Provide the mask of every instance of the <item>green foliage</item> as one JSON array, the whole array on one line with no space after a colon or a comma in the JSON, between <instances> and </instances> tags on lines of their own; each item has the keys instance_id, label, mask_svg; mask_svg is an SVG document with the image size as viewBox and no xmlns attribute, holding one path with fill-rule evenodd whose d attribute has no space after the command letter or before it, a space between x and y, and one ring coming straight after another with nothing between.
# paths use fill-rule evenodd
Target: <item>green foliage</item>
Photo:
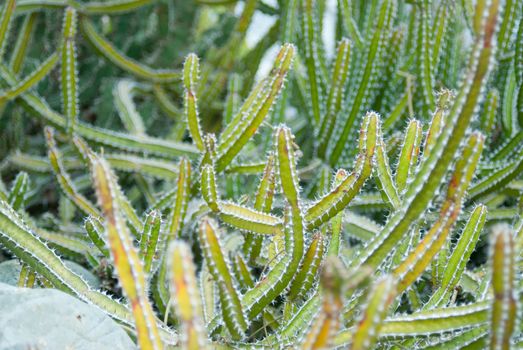
<instances>
[{"instance_id":1,"label":"green foliage","mask_svg":"<svg viewBox=\"0 0 523 350\"><path fill-rule=\"evenodd\" d=\"M273 5L261 0L109 0L104 2L67 0L6 0L0 7L0 243L5 255L22 261L18 286L56 288L97 307L119 322L142 349L342 348L359 349L439 349L462 348L516 349L523 347L523 67L523 4L521 0L434 1L364 0L327 3L319 0L278 0ZM73 259L98 275L102 285L97 290L63 263ZM254 19L261 14L276 20L257 44L248 42L249 31L257 31ZM324 27L333 24L335 51L328 52ZM266 73L258 69L272 60L272 68Z\"/></svg>"}]
</instances>

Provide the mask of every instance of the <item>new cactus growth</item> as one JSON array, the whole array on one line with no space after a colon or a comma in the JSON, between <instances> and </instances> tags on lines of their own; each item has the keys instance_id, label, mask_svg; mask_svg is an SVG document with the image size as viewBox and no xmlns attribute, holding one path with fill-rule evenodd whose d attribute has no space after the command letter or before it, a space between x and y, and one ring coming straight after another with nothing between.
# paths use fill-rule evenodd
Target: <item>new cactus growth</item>
<instances>
[{"instance_id":1,"label":"new cactus growth","mask_svg":"<svg viewBox=\"0 0 523 350\"><path fill-rule=\"evenodd\" d=\"M343 0L328 2L316 0L197 0L193 1L109 0L104 2L67 0L5 0L0 6L0 244L4 256L20 260L19 288L57 288L103 311L121 325L141 349L523 349L523 0L450 1L446 0ZM97 274L101 283L97 289L63 263L71 259ZM258 42L249 41L260 12L274 19L274 24Z\"/></svg>"}]
</instances>

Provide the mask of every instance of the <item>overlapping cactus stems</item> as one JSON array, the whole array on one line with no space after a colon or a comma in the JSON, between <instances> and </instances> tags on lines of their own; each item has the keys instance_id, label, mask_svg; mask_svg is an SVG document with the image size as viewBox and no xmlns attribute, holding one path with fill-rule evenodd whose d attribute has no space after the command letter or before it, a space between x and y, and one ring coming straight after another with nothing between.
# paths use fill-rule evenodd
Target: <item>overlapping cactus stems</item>
<instances>
[{"instance_id":1,"label":"overlapping cactus stems","mask_svg":"<svg viewBox=\"0 0 523 350\"><path fill-rule=\"evenodd\" d=\"M20 172L9 191L0 188L0 243L23 263L19 286L56 287L100 308L123 325L143 350L175 346L186 349L223 348L411 348L430 349L471 348L509 349L523 346L521 326L523 222L521 215L521 172L523 168L521 113L522 32L520 0L479 0L475 6L422 0L411 4L410 12L392 0L361 2L338 1L340 40L331 63L322 50L318 3L312 0L280 1L279 23L272 29L283 42L297 41L300 45L282 44L269 73L255 84L234 74L228 79L253 14L260 2L248 0L227 44L201 62L196 54L187 55L182 71L156 70L126 57L98 32L88 15L125 13L151 3L143 0L98 3L6 1L0 21L0 59L5 55L8 30L16 9L64 8L63 31L58 53L54 53L25 78L18 77L37 13L27 14L9 64L0 63L1 105L14 101L44 122L48 160L16 152L8 161L31 172L54 173L61 192L62 224L77 228L78 234L48 231L23 210L31 186L28 173ZM77 28L104 59L140 80L120 79L114 90L115 106L127 132L114 132L80 122L78 64L76 53ZM161 108L180 123L173 142L146 135L146 127L133 99L134 94L153 94ZM119 283L107 289L123 296L123 302L94 288L64 265L62 258L78 259L97 271L108 270ZM35 85L60 62L62 113L56 112L35 91ZM218 100L226 89L222 129L217 135L205 131L199 110ZM137 173L138 200L118 184L121 171ZM166 85L182 80L183 110L171 100ZM488 242L490 252L486 263L471 258L479 242ZM466 29L473 35L467 55L455 43ZM246 66L260 61L255 50L265 50L271 37L247 54ZM416 110L421 119L410 119L403 131L393 132L404 116ZM164 180L169 190L158 197L151 178ZM87 169L92 176L81 181L71 171ZM140 215L133 202L145 200L149 208ZM253 86L241 104L241 85ZM287 116L288 106L297 108L298 118ZM455 89L433 94L438 85ZM508 140L500 145L494 136L501 134ZM84 218L82 226L74 222L75 213ZM181 141L186 129L192 142ZM245 163L251 156L260 161Z\"/></svg>"}]
</instances>

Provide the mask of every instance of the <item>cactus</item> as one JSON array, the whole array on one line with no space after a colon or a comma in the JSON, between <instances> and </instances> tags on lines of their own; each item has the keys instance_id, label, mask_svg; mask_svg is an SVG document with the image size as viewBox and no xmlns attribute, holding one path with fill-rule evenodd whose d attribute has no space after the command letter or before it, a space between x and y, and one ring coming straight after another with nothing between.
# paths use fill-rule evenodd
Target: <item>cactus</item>
<instances>
[{"instance_id":1,"label":"cactus","mask_svg":"<svg viewBox=\"0 0 523 350\"><path fill-rule=\"evenodd\" d=\"M101 2L68 0L5 0L0 7L0 244L6 257L20 260L19 288L57 288L99 309L117 321L141 349L335 349L435 349L468 348L515 349L523 347L523 133L522 102L523 2L519 0L436 1L362 0L317 1L207 0L186 1L112 0ZM252 46L249 36L260 12L276 20L265 36ZM93 286L63 263L72 259L97 275L101 285ZM324 29L335 20L333 37ZM268 49L276 43L279 48L273 55ZM269 72L258 69L272 62ZM238 17L233 9L242 2Z\"/></svg>"}]
</instances>

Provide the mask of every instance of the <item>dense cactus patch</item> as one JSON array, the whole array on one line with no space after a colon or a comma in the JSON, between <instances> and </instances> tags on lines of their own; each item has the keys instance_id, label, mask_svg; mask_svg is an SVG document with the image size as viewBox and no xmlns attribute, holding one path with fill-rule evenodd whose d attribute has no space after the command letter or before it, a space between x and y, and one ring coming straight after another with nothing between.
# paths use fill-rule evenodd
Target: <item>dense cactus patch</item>
<instances>
[{"instance_id":1,"label":"dense cactus patch","mask_svg":"<svg viewBox=\"0 0 523 350\"><path fill-rule=\"evenodd\" d=\"M523 4L522 0L429 1L374 0L370 1L265 0L110 0L106 1L46 0L5 0L0 9L0 243L5 257L21 261L19 287L59 289L98 308L118 322L141 349L336 349L518 349L523 347ZM247 46L246 39L256 15L270 17L274 24L258 42ZM99 277L98 289L67 267L66 260L76 261ZM325 39L336 43L333 53L326 49ZM267 73L258 69L269 60L273 64ZM333 25L332 37L326 38L324 28Z\"/></svg>"}]
</instances>

